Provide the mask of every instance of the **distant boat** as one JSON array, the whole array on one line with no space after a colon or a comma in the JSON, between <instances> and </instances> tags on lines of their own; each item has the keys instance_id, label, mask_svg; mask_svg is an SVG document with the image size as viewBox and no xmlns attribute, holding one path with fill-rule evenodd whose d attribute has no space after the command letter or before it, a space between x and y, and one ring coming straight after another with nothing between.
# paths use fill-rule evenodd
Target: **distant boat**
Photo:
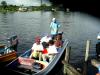
<instances>
[{"instance_id":1,"label":"distant boat","mask_svg":"<svg viewBox=\"0 0 100 75\"><path fill-rule=\"evenodd\" d=\"M55 9L57 8L55 8L50 9L54 12L58 11Z\"/></svg>"},{"instance_id":2,"label":"distant boat","mask_svg":"<svg viewBox=\"0 0 100 75\"><path fill-rule=\"evenodd\" d=\"M17 10L20 12L24 12L28 11L28 8L26 7L21 7Z\"/></svg>"},{"instance_id":3,"label":"distant boat","mask_svg":"<svg viewBox=\"0 0 100 75\"><path fill-rule=\"evenodd\" d=\"M62 62L63 58L64 60L65 55L65 51L68 46L68 40L65 40L62 47L58 49L58 52L50 62L42 61L37 60L32 58L33 59L29 58L30 52L31 54L31 49L26 51L26 52L19 56L19 57L8 64L6 65L6 69L11 73L16 74L17 72L18 75L22 74L20 75L31 75L29 74L34 75L48 75L46 74L50 75L55 74L60 70L58 68L62 69L61 68L61 66L63 65Z\"/></svg>"}]
</instances>

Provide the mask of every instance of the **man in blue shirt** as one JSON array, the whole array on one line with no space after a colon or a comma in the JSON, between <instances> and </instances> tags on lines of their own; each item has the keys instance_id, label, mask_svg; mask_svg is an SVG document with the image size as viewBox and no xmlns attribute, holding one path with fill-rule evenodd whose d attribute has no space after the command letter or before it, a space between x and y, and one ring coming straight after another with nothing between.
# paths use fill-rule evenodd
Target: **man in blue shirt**
<instances>
[{"instance_id":1,"label":"man in blue shirt","mask_svg":"<svg viewBox=\"0 0 100 75\"><path fill-rule=\"evenodd\" d=\"M51 31L51 35L54 36L57 34L60 27L61 26L57 23L55 18L53 18L51 23L50 26Z\"/></svg>"}]
</instances>

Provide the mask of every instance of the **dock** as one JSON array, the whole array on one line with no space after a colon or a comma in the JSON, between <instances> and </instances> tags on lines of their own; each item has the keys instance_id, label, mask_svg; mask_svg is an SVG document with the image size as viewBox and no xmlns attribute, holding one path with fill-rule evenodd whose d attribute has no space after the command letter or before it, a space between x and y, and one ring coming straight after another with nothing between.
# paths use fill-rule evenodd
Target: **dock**
<instances>
[{"instance_id":1,"label":"dock","mask_svg":"<svg viewBox=\"0 0 100 75\"><path fill-rule=\"evenodd\" d=\"M70 49L72 48L66 49L66 54L65 59L61 62L64 64L64 68L63 71L64 75L96 75L98 72L98 65L100 65L100 61L97 61L97 59L93 59L96 57L92 58L89 58L89 52L90 44L90 40L87 40L86 43L86 48L84 60L80 61L81 62L75 63L73 64L69 63L70 57L70 52L71 50Z\"/></svg>"}]
</instances>

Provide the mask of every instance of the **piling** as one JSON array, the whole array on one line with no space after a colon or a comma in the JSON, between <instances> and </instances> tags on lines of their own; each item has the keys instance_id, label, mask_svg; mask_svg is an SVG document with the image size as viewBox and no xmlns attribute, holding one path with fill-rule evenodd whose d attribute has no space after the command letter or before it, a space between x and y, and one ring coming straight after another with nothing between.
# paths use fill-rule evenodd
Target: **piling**
<instances>
[{"instance_id":1,"label":"piling","mask_svg":"<svg viewBox=\"0 0 100 75\"><path fill-rule=\"evenodd\" d=\"M65 49L65 59L64 59L68 64L69 62L70 56L71 48L72 47L69 47Z\"/></svg>"},{"instance_id":2,"label":"piling","mask_svg":"<svg viewBox=\"0 0 100 75\"><path fill-rule=\"evenodd\" d=\"M66 49L65 59L61 62L64 64L64 68L63 71L64 75L81 75L73 66L69 64L70 57L71 47L67 48Z\"/></svg>"},{"instance_id":3,"label":"piling","mask_svg":"<svg viewBox=\"0 0 100 75\"><path fill-rule=\"evenodd\" d=\"M88 62L89 52L90 44L90 40L87 40L86 45L86 50L85 55L85 59L83 67L83 75L87 75L87 70Z\"/></svg>"}]
</instances>

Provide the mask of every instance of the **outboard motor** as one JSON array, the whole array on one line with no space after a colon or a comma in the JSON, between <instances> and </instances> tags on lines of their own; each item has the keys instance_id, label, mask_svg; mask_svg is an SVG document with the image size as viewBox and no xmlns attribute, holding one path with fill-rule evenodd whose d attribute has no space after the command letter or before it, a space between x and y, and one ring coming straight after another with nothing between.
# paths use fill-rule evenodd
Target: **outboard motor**
<instances>
[{"instance_id":1,"label":"outboard motor","mask_svg":"<svg viewBox=\"0 0 100 75\"><path fill-rule=\"evenodd\" d=\"M10 49L12 49L16 51L17 51L18 43L18 37L19 36L15 35L13 36L9 38L8 39L9 43L10 41Z\"/></svg>"}]
</instances>

